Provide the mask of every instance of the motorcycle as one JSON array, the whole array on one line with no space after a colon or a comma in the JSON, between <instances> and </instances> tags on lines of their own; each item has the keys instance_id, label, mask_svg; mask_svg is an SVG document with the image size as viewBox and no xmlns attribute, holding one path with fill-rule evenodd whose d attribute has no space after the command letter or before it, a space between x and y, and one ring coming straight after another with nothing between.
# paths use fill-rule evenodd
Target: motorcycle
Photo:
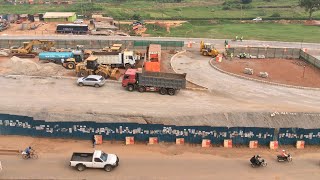
<instances>
[{"instance_id":1,"label":"motorcycle","mask_svg":"<svg viewBox=\"0 0 320 180\"><path fill-rule=\"evenodd\" d=\"M292 157L289 153L287 157L279 155L277 155L277 161L279 162L283 161L284 163L284 161L291 162L292 161Z\"/></svg>"},{"instance_id":2,"label":"motorcycle","mask_svg":"<svg viewBox=\"0 0 320 180\"><path fill-rule=\"evenodd\" d=\"M267 162L263 159L260 159L260 161L256 160L258 159L252 158L250 160L252 168L253 167L261 167L259 166L266 167L267 166Z\"/></svg>"},{"instance_id":3,"label":"motorcycle","mask_svg":"<svg viewBox=\"0 0 320 180\"><path fill-rule=\"evenodd\" d=\"M38 155L33 151L30 152L29 157L25 151L24 150L21 154L23 159L38 159Z\"/></svg>"}]
</instances>

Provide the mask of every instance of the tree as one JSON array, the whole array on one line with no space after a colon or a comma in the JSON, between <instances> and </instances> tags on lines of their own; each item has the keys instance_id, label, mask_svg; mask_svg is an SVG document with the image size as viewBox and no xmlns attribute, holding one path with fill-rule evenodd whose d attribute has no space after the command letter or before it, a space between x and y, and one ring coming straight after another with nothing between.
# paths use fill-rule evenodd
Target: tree
<instances>
[{"instance_id":1,"label":"tree","mask_svg":"<svg viewBox=\"0 0 320 180\"><path fill-rule=\"evenodd\" d=\"M312 19L312 15L315 11L320 10L320 0L300 0L299 2L299 6L305 8L305 11L309 13L309 17L310 21Z\"/></svg>"},{"instance_id":2,"label":"tree","mask_svg":"<svg viewBox=\"0 0 320 180\"><path fill-rule=\"evenodd\" d=\"M241 0L241 3L244 4L248 4L252 2L252 0Z\"/></svg>"}]
</instances>

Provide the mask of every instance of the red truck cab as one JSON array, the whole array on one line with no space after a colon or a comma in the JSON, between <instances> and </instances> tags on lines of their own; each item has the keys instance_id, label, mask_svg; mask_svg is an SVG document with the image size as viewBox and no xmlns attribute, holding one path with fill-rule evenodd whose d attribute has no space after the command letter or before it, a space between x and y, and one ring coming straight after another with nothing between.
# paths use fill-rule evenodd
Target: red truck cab
<instances>
[{"instance_id":1,"label":"red truck cab","mask_svg":"<svg viewBox=\"0 0 320 180\"><path fill-rule=\"evenodd\" d=\"M129 91L133 91L134 89L134 85L135 85L137 80L136 79L136 75L138 70L136 69L128 69L125 73L122 81L122 85L123 87L127 87Z\"/></svg>"}]
</instances>

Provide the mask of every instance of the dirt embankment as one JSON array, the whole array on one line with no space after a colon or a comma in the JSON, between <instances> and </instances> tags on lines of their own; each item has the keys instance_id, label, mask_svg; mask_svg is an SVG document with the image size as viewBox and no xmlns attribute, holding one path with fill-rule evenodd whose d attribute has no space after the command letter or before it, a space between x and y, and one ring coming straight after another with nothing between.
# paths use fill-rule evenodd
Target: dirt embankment
<instances>
[{"instance_id":1,"label":"dirt embankment","mask_svg":"<svg viewBox=\"0 0 320 180\"><path fill-rule=\"evenodd\" d=\"M312 65L304 61L300 60L276 59L235 59L231 61L229 60L224 60L220 63L213 60L214 65L223 70L243 76L273 82L284 84L299 86L311 87L320 88L320 70ZM253 75L248 75L243 73L245 68L253 69L254 73ZM259 77L259 72L267 72L270 76L267 78L263 78Z\"/></svg>"}]
</instances>

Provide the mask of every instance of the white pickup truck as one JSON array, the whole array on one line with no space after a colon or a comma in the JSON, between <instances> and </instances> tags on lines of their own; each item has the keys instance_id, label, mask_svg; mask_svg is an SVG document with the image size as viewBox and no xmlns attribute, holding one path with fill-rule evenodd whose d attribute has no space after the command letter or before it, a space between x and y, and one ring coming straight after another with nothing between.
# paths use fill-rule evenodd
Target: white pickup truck
<instances>
[{"instance_id":1,"label":"white pickup truck","mask_svg":"<svg viewBox=\"0 0 320 180\"><path fill-rule=\"evenodd\" d=\"M70 161L70 166L73 167L77 167L75 168L79 171L82 171L86 169L87 168L103 168L105 171L110 172L111 170L119 165L119 158L114 154L107 154L100 150L95 150L94 153L76 153L78 152L73 153L73 154Z\"/></svg>"}]
</instances>

